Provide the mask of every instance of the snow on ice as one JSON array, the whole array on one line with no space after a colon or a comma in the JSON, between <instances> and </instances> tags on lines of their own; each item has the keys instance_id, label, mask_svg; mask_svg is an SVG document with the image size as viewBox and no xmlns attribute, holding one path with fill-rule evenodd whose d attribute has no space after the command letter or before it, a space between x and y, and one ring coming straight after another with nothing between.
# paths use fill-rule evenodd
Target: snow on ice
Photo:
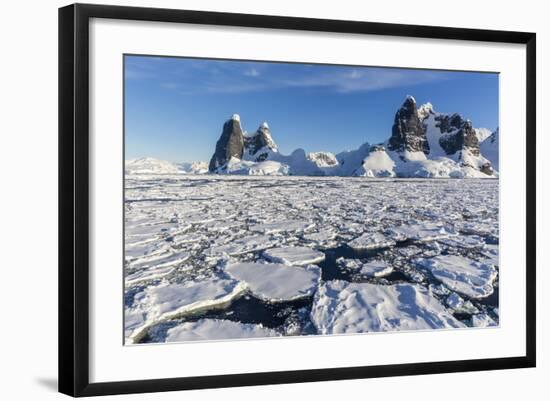
<instances>
[{"instance_id":1,"label":"snow on ice","mask_svg":"<svg viewBox=\"0 0 550 401\"><path fill-rule=\"evenodd\" d=\"M146 329L153 324L209 308L220 306L229 302L245 290L244 284L233 280L214 279L202 282L192 282L185 284L172 284L165 282L155 286L150 286L135 296L137 298L135 306L127 311L132 318L126 325L126 333L130 342L137 341L144 334Z\"/></svg>"},{"instance_id":2,"label":"snow on ice","mask_svg":"<svg viewBox=\"0 0 550 401\"><path fill-rule=\"evenodd\" d=\"M455 328L465 327L462 323L453 317L445 307L424 288L417 285L409 284L379 285L367 283L350 283L343 281L331 281L321 285L315 296L311 314L312 321L321 334L333 334L424 329Z\"/></svg>"},{"instance_id":3,"label":"snow on ice","mask_svg":"<svg viewBox=\"0 0 550 401\"><path fill-rule=\"evenodd\" d=\"M435 278L452 290L460 293L472 298L483 298L492 294L494 290L493 283L497 276L497 272L493 265L486 264L471 260L462 256L452 255L442 255L427 259L418 259L417 263L431 272Z\"/></svg>"},{"instance_id":4,"label":"snow on ice","mask_svg":"<svg viewBox=\"0 0 550 401\"><path fill-rule=\"evenodd\" d=\"M263 327L261 324L246 324L227 320L211 319L202 319L195 322L187 322L172 328L167 331L166 342L178 342L203 340L216 340L261 337L272 337L280 335L275 330Z\"/></svg>"},{"instance_id":5,"label":"snow on ice","mask_svg":"<svg viewBox=\"0 0 550 401\"><path fill-rule=\"evenodd\" d=\"M322 262L325 258L325 254L319 251L305 247L283 247L279 248L274 248L264 251L263 256L267 259L273 262L300 266Z\"/></svg>"},{"instance_id":6,"label":"snow on ice","mask_svg":"<svg viewBox=\"0 0 550 401\"><path fill-rule=\"evenodd\" d=\"M320 268L316 266L312 265L304 267L291 266L277 263L262 263L247 262L241 263L230 264L224 269L231 277L244 283L249 290L256 296L261 299L272 302L289 301L313 295L317 287L320 277Z\"/></svg>"}]
</instances>

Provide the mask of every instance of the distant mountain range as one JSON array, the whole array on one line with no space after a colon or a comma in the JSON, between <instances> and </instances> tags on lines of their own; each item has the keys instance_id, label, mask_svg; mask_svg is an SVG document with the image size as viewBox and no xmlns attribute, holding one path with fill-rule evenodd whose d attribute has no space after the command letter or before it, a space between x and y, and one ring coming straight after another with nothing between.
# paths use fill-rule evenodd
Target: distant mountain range
<instances>
[{"instance_id":1,"label":"distant mountain range","mask_svg":"<svg viewBox=\"0 0 550 401\"><path fill-rule=\"evenodd\" d=\"M226 121L210 162L182 163L178 164L147 158L128 160L125 165L125 174L206 174L276 175L339 176L389 177L456 178L494 178L498 176L498 159L499 129L493 132L484 128L474 128L471 121L456 113L446 114L436 112L430 102L418 107L413 96L407 96L403 104L396 113L390 137L385 142L372 145L365 143L355 150L346 151L336 154L328 152L317 152L306 154L303 149L297 149L287 156L280 153L267 123L262 123L254 134L248 134L242 129L240 117L236 114Z\"/></svg>"},{"instance_id":2,"label":"distant mountain range","mask_svg":"<svg viewBox=\"0 0 550 401\"><path fill-rule=\"evenodd\" d=\"M196 162L174 163L149 157L134 159L125 161L125 173L128 174L203 174L208 173L208 162Z\"/></svg>"}]
</instances>

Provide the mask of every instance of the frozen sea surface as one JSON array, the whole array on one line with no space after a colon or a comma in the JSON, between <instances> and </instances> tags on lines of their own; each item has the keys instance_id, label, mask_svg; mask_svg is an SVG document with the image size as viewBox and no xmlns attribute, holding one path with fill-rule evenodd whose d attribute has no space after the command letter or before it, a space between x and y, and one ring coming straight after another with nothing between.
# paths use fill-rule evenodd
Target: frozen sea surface
<instances>
[{"instance_id":1,"label":"frozen sea surface","mask_svg":"<svg viewBox=\"0 0 550 401\"><path fill-rule=\"evenodd\" d=\"M469 327L490 327L499 325L498 278L499 272L498 180L378 179L330 177L260 177L193 175L133 175L126 177L125 206L125 330L127 343L205 340L256 337Z\"/></svg>"}]
</instances>

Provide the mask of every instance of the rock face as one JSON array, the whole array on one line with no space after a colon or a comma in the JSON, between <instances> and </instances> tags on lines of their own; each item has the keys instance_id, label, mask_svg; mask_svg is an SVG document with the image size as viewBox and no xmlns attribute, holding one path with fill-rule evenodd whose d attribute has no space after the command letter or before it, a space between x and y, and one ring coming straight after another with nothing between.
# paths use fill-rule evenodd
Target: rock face
<instances>
[{"instance_id":1,"label":"rock face","mask_svg":"<svg viewBox=\"0 0 550 401\"><path fill-rule=\"evenodd\" d=\"M244 137L240 122L240 118L236 113L232 118L224 123L222 134L216 144L215 152L210 161L209 166L209 171L214 172L228 162L233 157L240 159L242 159L244 148Z\"/></svg>"},{"instance_id":2,"label":"rock face","mask_svg":"<svg viewBox=\"0 0 550 401\"><path fill-rule=\"evenodd\" d=\"M269 155L269 151L277 151L277 146L273 139L267 122L263 122L259 127L254 135L244 137L244 146L245 150L252 159L257 162L265 161Z\"/></svg>"},{"instance_id":3,"label":"rock face","mask_svg":"<svg viewBox=\"0 0 550 401\"><path fill-rule=\"evenodd\" d=\"M405 151L414 152L422 152L429 155L429 145L425 134L425 130L419 115L415 99L411 95L407 97L401 108L396 113L392 130L392 134L388 142L388 150L401 152Z\"/></svg>"},{"instance_id":4,"label":"rock face","mask_svg":"<svg viewBox=\"0 0 550 401\"><path fill-rule=\"evenodd\" d=\"M439 141L440 146L444 149L447 155L451 155L462 150L468 150L475 156L479 156L480 152L479 147L479 143L477 134L470 120L465 120L458 114L456 113L451 115L440 115L435 118L438 123L437 125L440 129L442 135Z\"/></svg>"}]
</instances>

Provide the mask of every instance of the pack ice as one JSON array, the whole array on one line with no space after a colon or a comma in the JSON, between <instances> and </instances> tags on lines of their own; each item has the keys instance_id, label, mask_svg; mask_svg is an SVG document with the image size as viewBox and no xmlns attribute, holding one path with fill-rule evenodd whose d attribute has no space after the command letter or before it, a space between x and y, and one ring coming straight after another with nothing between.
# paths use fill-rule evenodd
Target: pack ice
<instances>
[{"instance_id":1,"label":"pack ice","mask_svg":"<svg viewBox=\"0 0 550 401\"><path fill-rule=\"evenodd\" d=\"M244 176L228 174L158 173L131 173L126 176L125 204L124 313L126 344L164 341L185 341L262 336L329 334L334 333L460 327L490 327L499 324L498 285L499 263L498 180L484 180L373 178L320 176ZM334 168L336 157L319 153L311 158L327 169ZM362 155L346 153L343 169Z\"/></svg>"}]
</instances>

